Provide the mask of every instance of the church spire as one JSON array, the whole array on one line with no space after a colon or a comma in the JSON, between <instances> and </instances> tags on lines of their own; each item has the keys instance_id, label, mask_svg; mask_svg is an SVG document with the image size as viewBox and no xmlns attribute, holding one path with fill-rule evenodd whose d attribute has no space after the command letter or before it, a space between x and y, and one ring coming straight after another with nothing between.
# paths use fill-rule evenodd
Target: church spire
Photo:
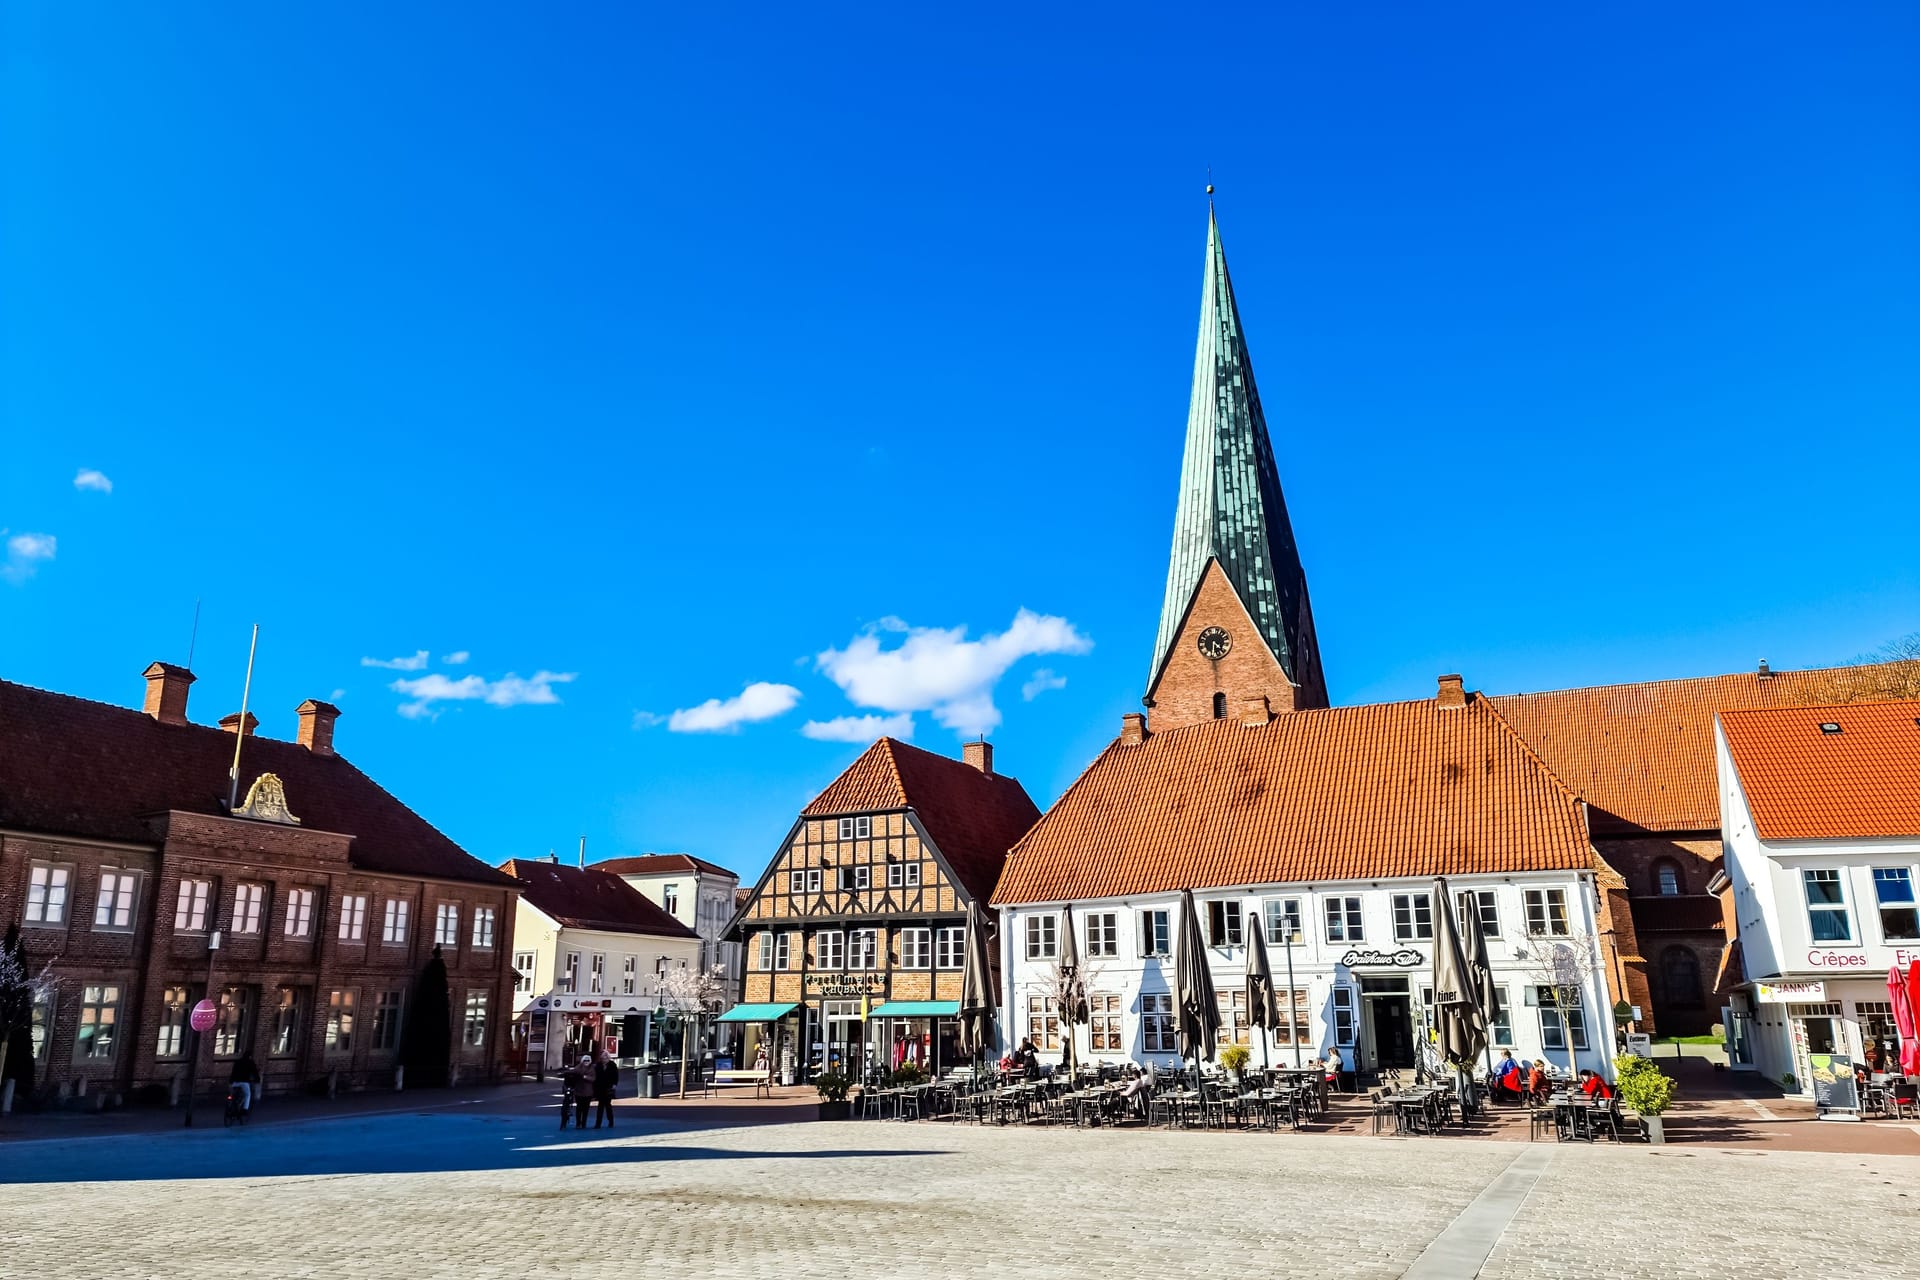
<instances>
[{"instance_id":1,"label":"church spire","mask_svg":"<svg viewBox=\"0 0 1920 1280\"><path fill-rule=\"evenodd\" d=\"M1177 644L1199 619L1190 617L1210 566L1215 562L1291 690L1228 688L1220 660L1213 659L1216 709L1223 694L1270 697L1289 692L1291 707L1327 706L1306 588L1212 204L1209 185L1209 225L1200 322L1171 558L1149 685L1149 700L1155 697Z\"/></svg>"}]
</instances>

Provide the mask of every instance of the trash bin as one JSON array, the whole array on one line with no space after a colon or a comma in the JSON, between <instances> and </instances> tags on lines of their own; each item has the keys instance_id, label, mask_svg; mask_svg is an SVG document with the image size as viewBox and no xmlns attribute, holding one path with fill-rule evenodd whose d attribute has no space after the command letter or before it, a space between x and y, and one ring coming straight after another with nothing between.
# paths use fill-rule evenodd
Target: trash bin
<instances>
[{"instance_id":1,"label":"trash bin","mask_svg":"<svg viewBox=\"0 0 1920 1280\"><path fill-rule=\"evenodd\" d=\"M654 1071L648 1066L642 1065L633 1071L632 1076L635 1084L636 1096L645 1099L650 1099L656 1097Z\"/></svg>"}]
</instances>

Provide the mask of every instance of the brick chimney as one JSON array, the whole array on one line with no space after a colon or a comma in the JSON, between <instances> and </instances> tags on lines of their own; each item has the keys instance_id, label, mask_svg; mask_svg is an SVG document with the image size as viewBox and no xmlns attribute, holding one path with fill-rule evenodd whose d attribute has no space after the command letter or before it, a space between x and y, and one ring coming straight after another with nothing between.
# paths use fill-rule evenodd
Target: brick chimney
<instances>
[{"instance_id":1,"label":"brick chimney","mask_svg":"<svg viewBox=\"0 0 1920 1280\"><path fill-rule=\"evenodd\" d=\"M222 717L218 722L221 729L230 733L238 733L241 717L240 713L235 712ZM245 714L245 733L250 736L256 733L259 721L257 716L250 711Z\"/></svg>"},{"instance_id":2,"label":"brick chimney","mask_svg":"<svg viewBox=\"0 0 1920 1280\"><path fill-rule=\"evenodd\" d=\"M1240 715L1240 724L1248 727L1267 725L1273 720L1273 714L1269 700L1265 695L1244 699L1241 704Z\"/></svg>"},{"instance_id":3,"label":"brick chimney","mask_svg":"<svg viewBox=\"0 0 1920 1280\"><path fill-rule=\"evenodd\" d=\"M183 725L188 723L186 713L189 687L195 680L194 675L185 668L156 661L143 673L148 683L144 711L163 724Z\"/></svg>"},{"instance_id":4,"label":"brick chimney","mask_svg":"<svg viewBox=\"0 0 1920 1280\"><path fill-rule=\"evenodd\" d=\"M965 742L963 746L963 761L990 777L993 773L993 749L991 744L982 740Z\"/></svg>"},{"instance_id":5,"label":"brick chimney","mask_svg":"<svg viewBox=\"0 0 1920 1280\"><path fill-rule=\"evenodd\" d=\"M334 755L333 740L335 722L341 713L338 708L328 703L309 698L296 708L299 724L297 742L316 755Z\"/></svg>"},{"instance_id":6,"label":"brick chimney","mask_svg":"<svg viewBox=\"0 0 1920 1280\"><path fill-rule=\"evenodd\" d=\"M1773 675L1768 661L1764 658L1759 661L1757 674L1759 680L1765 681L1771 679Z\"/></svg>"},{"instance_id":7,"label":"brick chimney","mask_svg":"<svg viewBox=\"0 0 1920 1280\"><path fill-rule=\"evenodd\" d=\"M1466 707L1466 697L1462 676L1458 674L1442 674L1438 679L1437 706L1444 709L1460 709Z\"/></svg>"},{"instance_id":8,"label":"brick chimney","mask_svg":"<svg viewBox=\"0 0 1920 1280\"><path fill-rule=\"evenodd\" d=\"M1141 744L1148 738L1147 717L1142 713L1125 713L1122 717L1121 743L1133 747Z\"/></svg>"}]
</instances>

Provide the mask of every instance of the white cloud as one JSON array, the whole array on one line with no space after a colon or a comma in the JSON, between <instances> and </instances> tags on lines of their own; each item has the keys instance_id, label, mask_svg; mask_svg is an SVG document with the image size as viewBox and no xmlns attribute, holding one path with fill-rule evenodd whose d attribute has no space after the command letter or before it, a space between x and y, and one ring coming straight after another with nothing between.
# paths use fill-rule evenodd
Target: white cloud
<instances>
[{"instance_id":1,"label":"white cloud","mask_svg":"<svg viewBox=\"0 0 1920 1280\"><path fill-rule=\"evenodd\" d=\"M101 471L89 468L80 468L73 481L75 489L85 491L94 491L109 494L113 491L112 481Z\"/></svg>"},{"instance_id":2,"label":"white cloud","mask_svg":"<svg viewBox=\"0 0 1920 1280\"><path fill-rule=\"evenodd\" d=\"M342 700L346 695L348 691L344 688L336 688L331 693L328 700L336 703Z\"/></svg>"},{"instance_id":3,"label":"white cloud","mask_svg":"<svg viewBox=\"0 0 1920 1280\"><path fill-rule=\"evenodd\" d=\"M421 671L428 665L429 655L428 650L418 650L413 655L383 660L364 656L359 663L364 667L405 671Z\"/></svg>"},{"instance_id":4,"label":"white cloud","mask_svg":"<svg viewBox=\"0 0 1920 1280\"><path fill-rule=\"evenodd\" d=\"M409 718L434 717L440 712L435 703L458 701L479 701L498 707L556 704L561 700L550 686L576 680L576 673L557 673L543 670L526 679L510 673L493 682L473 674L456 680L437 673L416 678L395 680L388 687L413 700L398 707L400 714Z\"/></svg>"},{"instance_id":5,"label":"white cloud","mask_svg":"<svg viewBox=\"0 0 1920 1280\"><path fill-rule=\"evenodd\" d=\"M634 712L632 722L632 728L639 729L653 727L667 722L668 717L650 711L643 710Z\"/></svg>"},{"instance_id":6,"label":"white cloud","mask_svg":"<svg viewBox=\"0 0 1920 1280\"><path fill-rule=\"evenodd\" d=\"M443 655L441 660L444 665L465 665L470 659L470 651L460 650Z\"/></svg>"},{"instance_id":7,"label":"white cloud","mask_svg":"<svg viewBox=\"0 0 1920 1280\"><path fill-rule=\"evenodd\" d=\"M675 710L668 719L668 728L674 732L735 732L740 724L762 721L776 717L791 709L802 695L794 686L765 682L748 684L740 695L727 699L711 699L693 708Z\"/></svg>"},{"instance_id":8,"label":"white cloud","mask_svg":"<svg viewBox=\"0 0 1920 1280\"><path fill-rule=\"evenodd\" d=\"M904 741L911 740L914 727L914 717L907 712L889 716L871 714L862 716L844 716L826 721L807 721L800 730L804 737L820 741L866 743L883 736L892 737Z\"/></svg>"},{"instance_id":9,"label":"white cloud","mask_svg":"<svg viewBox=\"0 0 1920 1280\"><path fill-rule=\"evenodd\" d=\"M8 538L4 545L5 552L4 559L0 559L0 578L15 584L21 583L32 576L42 562L54 560L58 541L53 535L38 533L21 533ZM0 529L0 536L5 536L6 530Z\"/></svg>"},{"instance_id":10,"label":"white cloud","mask_svg":"<svg viewBox=\"0 0 1920 1280\"><path fill-rule=\"evenodd\" d=\"M1065 688L1068 678L1058 675L1048 668L1039 668L1034 671L1022 686L1022 698L1030 702L1044 692Z\"/></svg>"},{"instance_id":11,"label":"white cloud","mask_svg":"<svg viewBox=\"0 0 1920 1280\"><path fill-rule=\"evenodd\" d=\"M931 711L938 722L964 735L988 732L1002 719L991 697L995 684L1016 663L1026 656L1055 653L1082 654L1093 645L1064 618L1020 610L1006 631L968 641L965 626L948 629L913 627L897 618L884 618L843 649L829 649L818 655L817 666L858 706L893 712ZM898 647L882 649L881 632L906 635Z\"/></svg>"}]
</instances>

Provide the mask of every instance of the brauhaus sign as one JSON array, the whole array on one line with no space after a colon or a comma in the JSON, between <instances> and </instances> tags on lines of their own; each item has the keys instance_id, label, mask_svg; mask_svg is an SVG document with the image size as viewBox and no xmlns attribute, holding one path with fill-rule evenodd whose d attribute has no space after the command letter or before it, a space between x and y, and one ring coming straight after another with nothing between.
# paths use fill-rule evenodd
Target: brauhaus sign
<instances>
[{"instance_id":1,"label":"brauhaus sign","mask_svg":"<svg viewBox=\"0 0 1920 1280\"><path fill-rule=\"evenodd\" d=\"M1422 952L1412 949L1402 949L1391 952L1358 948L1346 951L1340 958L1340 963L1349 967L1385 967L1405 969L1417 968L1427 963L1427 958Z\"/></svg>"}]
</instances>

